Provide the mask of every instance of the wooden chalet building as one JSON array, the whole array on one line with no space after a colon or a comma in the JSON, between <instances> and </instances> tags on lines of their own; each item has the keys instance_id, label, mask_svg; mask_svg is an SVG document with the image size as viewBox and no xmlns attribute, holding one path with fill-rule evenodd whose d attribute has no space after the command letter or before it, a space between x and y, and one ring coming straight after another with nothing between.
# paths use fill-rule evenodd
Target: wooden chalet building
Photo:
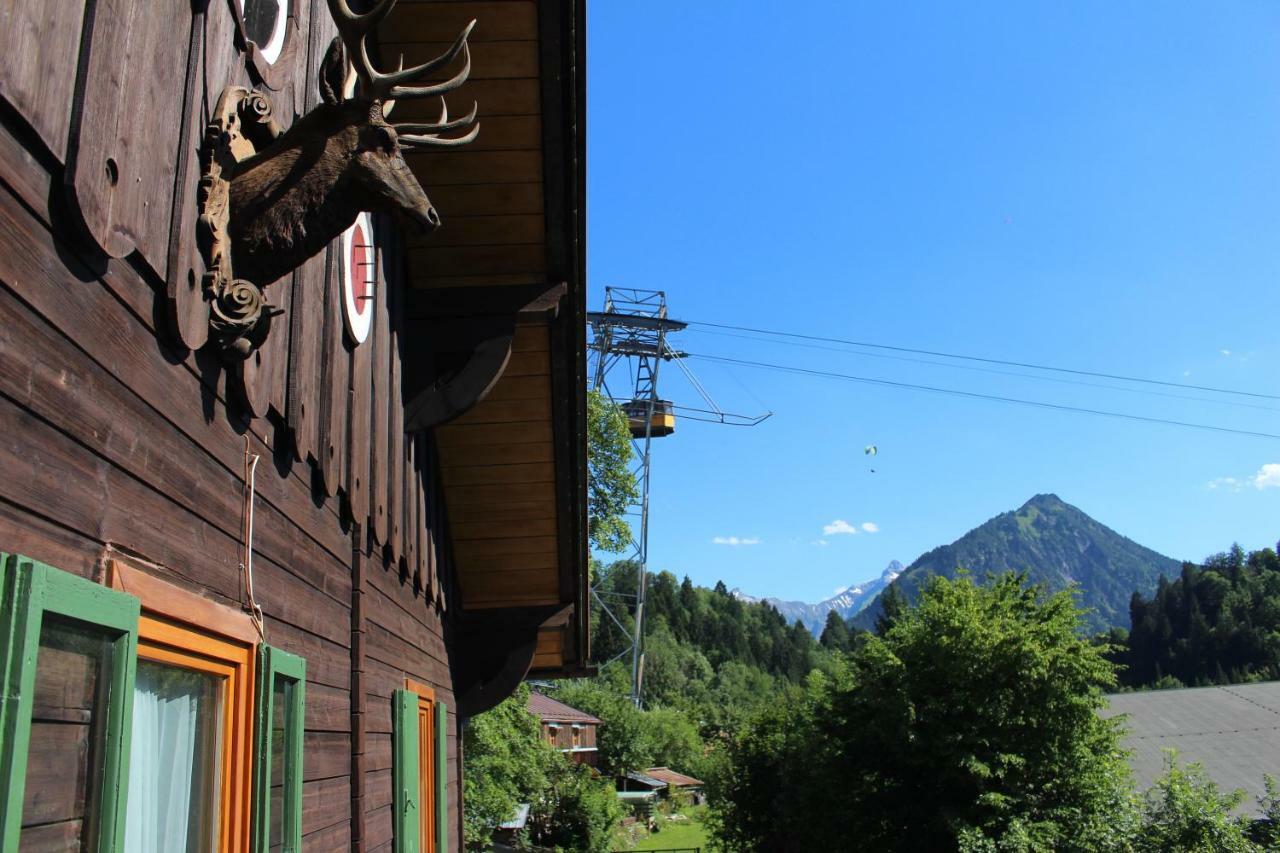
<instances>
[{"instance_id":1,"label":"wooden chalet building","mask_svg":"<svg viewBox=\"0 0 1280 853\"><path fill-rule=\"evenodd\" d=\"M527 710L539 720L543 737L550 745L569 756L572 761L594 767L598 764L597 729L602 724L600 719L535 691L531 690Z\"/></svg>"},{"instance_id":2,"label":"wooden chalet building","mask_svg":"<svg viewBox=\"0 0 1280 853\"><path fill-rule=\"evenodd\" d=\"M392 8L358 0L54 0L0 3L0 743L0 848L6 851L453 851L461 849L461 723L510 694L524 677L554 678L585 671L587 649L584 208L584 0L401 1Z\"/></svg>"}]
</instances>

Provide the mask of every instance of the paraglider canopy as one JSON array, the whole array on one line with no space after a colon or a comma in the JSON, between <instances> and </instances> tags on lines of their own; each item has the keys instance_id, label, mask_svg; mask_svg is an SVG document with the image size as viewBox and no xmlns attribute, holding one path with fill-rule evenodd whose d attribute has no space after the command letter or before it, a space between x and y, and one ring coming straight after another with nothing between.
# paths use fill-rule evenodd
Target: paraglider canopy
<instances>
[{"instance_id":1,"label":"paraglider canopy","mask_svg":"<svg viewBox=\"0 0 1280 853\"><path fill-rule=\"evenodd\" d=\"M874 456L878 454L878 449L876 445L867 445L864 451L865 454L869 456Z\"/></svg>"}]
</instances>

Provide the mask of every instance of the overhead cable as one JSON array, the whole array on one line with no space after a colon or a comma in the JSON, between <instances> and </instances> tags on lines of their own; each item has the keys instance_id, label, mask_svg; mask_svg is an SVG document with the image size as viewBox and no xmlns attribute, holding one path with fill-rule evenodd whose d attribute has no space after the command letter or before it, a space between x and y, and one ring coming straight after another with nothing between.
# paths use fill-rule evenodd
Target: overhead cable
<instances>
[{"instance_id":1,"label":"overhead cable","mask_svg":"<svg viewBox=\"0 0 1280 853\"><path fill-rule=\"evenodd\" d=\"M1280 395L1214 387L1063 367L914 348L807 334L700 321L688 321L688 325L723 329L782 337L839 344L984 363L1130 382L1274 400L1280 400Z\"/></svg>"},{"instance_id":2,"label":"overhead cable","mask_svg":"<svg viewBox=\"0 0 1280 853\"><path fill-rule=\"evenodd\" d=\"M784 346L819 350L861 357L895 361L1025 379L1035 381L1095 388L1125 393L1185 400L1216 405L1237 407L1266 411L1280 411L1280 407L1241 400L1220 399L1142 388L1136 388L1055 376L1046 376L1029 373L965 364L955 364L941 361L877 352L867 352L849 349L845 347L778 339L762 335L742 334L721 331L699 330L692 333L719 336L751 341L771 343Z\"/></svg>"},{"instance_id":3,"label":"overhead cable","mask_svg":"<svg viewBox=\"0 0 1280 853\"><path fill-rule=\"evenodd\" d=\"M1047 409L1203 430L1247 436L1280 440L1280 434L1244 430L1227 427L1103 410L954 389L900 382L891 380L820 370L705 354L689 353L688 357L714 362L766 369L797 374L912 390L1022 405Z\"/></svg>"}]
</instances>

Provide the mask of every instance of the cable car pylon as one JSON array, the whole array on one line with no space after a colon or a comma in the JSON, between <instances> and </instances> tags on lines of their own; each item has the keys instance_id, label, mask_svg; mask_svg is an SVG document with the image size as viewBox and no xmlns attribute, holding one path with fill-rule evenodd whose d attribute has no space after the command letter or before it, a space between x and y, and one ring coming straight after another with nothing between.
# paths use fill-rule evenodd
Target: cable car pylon
<instances>
[{"instance_id":1,"label":"cable car pylon","mask_svg":"<svg viewBox=\"0 0 1280 853\"><path fill-rule=\"evenodd\" d=\"M607 287L603 311L586 314L592 333L590 348L597 355L592 387L621 407L628 421L637 463L633 474L640 489L635 513L639 518L639 530L633 534L631 559L637 570L634 623L629 646L607 663L631 653L632 686L631 700L639 708L642 704L642 683L644 667L643 632L646 599L652 440L674 434L677 409L690 414L681 415L699 421L752 426L771 416L771 412L754 418L722 412L683 361L684 353L669 348L666 337L687 328L687 323L669 318L664 291ZM658 382L660 364L674 360L710 410L676 406L659 395ZM628 363L627 379L631 389L624 397L615 396L608 387L608 376L623 360ZM591 592L597 604L620 629L626 630L596 587Z\"/></svg>"}]
</instances>

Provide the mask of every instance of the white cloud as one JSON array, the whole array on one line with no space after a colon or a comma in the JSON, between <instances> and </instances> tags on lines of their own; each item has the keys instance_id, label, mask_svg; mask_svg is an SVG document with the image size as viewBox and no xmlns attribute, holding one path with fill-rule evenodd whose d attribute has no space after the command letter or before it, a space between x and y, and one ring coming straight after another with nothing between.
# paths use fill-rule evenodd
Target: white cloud
<instances>
[{"instance_id":1,"label":"white cloud","mask_svg":"<svg viewBox=\"0 0 1280 853\"><path fill-rule=\"evenodd\" d=\"M1220 349L1219 352L1224 357L1229 357L1232 355L1232 351L1229 349Z\"/></svg>"},{"instance_id":2,"label":"white cloud","mask_svg":"<svg viewBox=\"0 0 1280 853\"><path fill-rule=\"evenodd\" d=\"M862 530L868 533L877 533L881 529L873 522L864 522L861 526Z\"/></svg>"},{"instance_id":3,"label":"white cloud","mask_svg":"<svg viewBox=\"0 0 1280 853\"><path fill-rule=\"evenodd\" d=\"M1260 490L1271 488L1280 488L1280 463L1266 463L1256 473L1246 478L1230 477L1219 477L1207 482L1207 487L1212 490L1224 489L1234 492L1239 492L1246 486L1252 485L1255 489Z\"/></svg>"},{"instance_id":4,"label":"white cloud","mask_svg":"<svg viewBox=\"0 0 1280 853\"><path fill-rule=\"evenodd\" d=\"M837 519L823 527L823 534L827 536L838 535L854 535L859 532L858 528L846 521L841 519Z\"/></svg>"},{"instance_id":5,"label":"white cloud","mask_svg":"<svg viewBox=\"0 0 1280 853\"><path fill-rule=\"evenodd\" d=\"M759 544L761 540L757 537L720 536L716 536L711 540L713 544L733 546L749 546Z\"/></svg>"},{"instance_id":6,"label":"white cloud","mask_svg":"<svg viewBox=\"0 0 1280 853\"><path fill-rule=\"evenodd\" d=\"M1184 370L1183 373L1183 377L1189 377L1193 374L1191 370Z\"/></svg>"},{"instance_id":7,"label":"white cloud","mask_svg":"<svg viewBox=\"0 0 1280 853\"><path fill-rule=\"evenodd\" d=\"M817 539L819 540L814 540L809 544L816 546L826 546L830 543L823 539Z\"/></svg>"},{"instance_id":8,"label":"white cloud","mask_svg":"<svg viewBox=\"0 0 1280 853\"><path fill-rule=\"evenodd\" d=\"M1253 484L1258 490L1275 487L1280 487L1280 463L1269 463L1262 466L1252 479Z\"/></svg>"}]
</instances>

